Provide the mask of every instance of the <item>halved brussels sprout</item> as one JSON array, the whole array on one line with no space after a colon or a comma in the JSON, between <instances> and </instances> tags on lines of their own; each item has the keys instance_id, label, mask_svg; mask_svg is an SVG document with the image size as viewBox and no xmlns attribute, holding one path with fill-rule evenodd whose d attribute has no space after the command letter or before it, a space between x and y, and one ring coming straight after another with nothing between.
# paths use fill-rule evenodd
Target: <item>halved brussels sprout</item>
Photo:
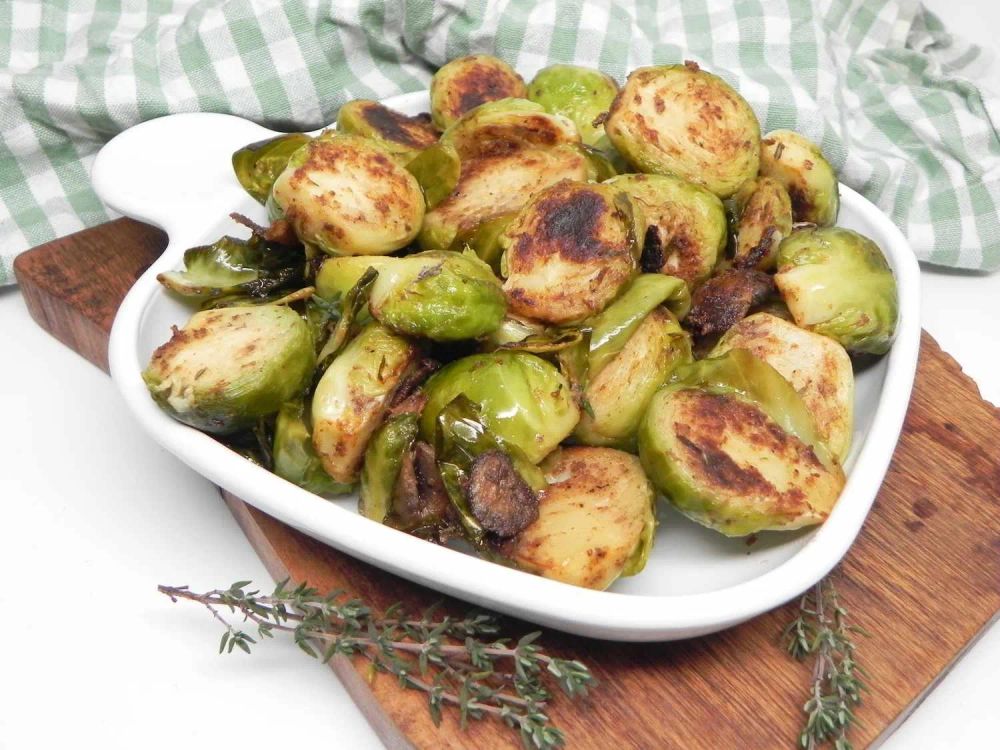
<instances>
[{"instance_id":1,"label":"halved brussels sprout","mask_svg":"<svg viewBox=\"0 0 1000 750\"><path fill-rule=\"evenodd\" d=\"M558 146L546 149L527 149L508 155L471 160L462 164L459 182L451 194L427 213L419 238L421 248L445 250L451 248L458 237L470 235L481 223L519 210L538 192L564 179L585 180L588 174L587 158L574 146Z\"/></svg>"},{"instance_id":2,"label":"halved brussels sprout","mask_svg":"<svg viewBox=\"0 0 1000 750\"><path fill-rule=\"evenodd\" d=\"M306 421L308 415L303 401L301 399L285 403L279 411L275 423L272 452L273 458L273 470L275 474L313 493L328 496L347 494L353 491L353 485L336 482L323 469L322 464L313 447L310 428Z\"/></svg>"},{"instance_id":3,"label":"halved brussels sprout","mask_svg":"<svg viewBox=\"0 0 1000 750\"><path fill-rule=\"evenodd\" d=\"M633 447L635 433L652 397L678 365L691 361L691 345L689 336L666 309L656 308L644 317L639 325L628 338L623 348L595 374L591 375L583 393L584 412L573 436L582 444L629 449Z\"/></svg>"},{"instance_id":4,"label":"halved brussels sprout","mask_svg":"<svg viewBox=\"0 0 1000 750\"><path fill-rule=\"evenodd\" d=\"M505 249L500 271L506 276L504 287L510 308L515 314L556 324L576 322L601 311L635 275L637 264L637 236L642 236L644 228L641 212L619 191L603 184L563 181L536 195L507 228L499 241Z\"/></svg>"},{"instance_id":5,"label":"halved brussels sprout","mask_svg":"<svg viewBox=\"0 0 1000 750\"><path fill-rule=\"evenodd\" d=\"M744 185L736 195L736 214L737 218L736 245L733 265L737 268L753 268L763 271L770 271L774 269L780 242L791 234L793 221L791 201L787 192L779 181L767 177L762 177Z\"/></svg>"},{"instance_id":6,"label":"halved brussels sprout","mask_svg":"<svg viewBox=\"0 0 1000 750\"><path fill-rule=\"evenodd\" d=\"M387 151L405 163L426 148L436 144L439 135L427 115L414 117L410 117L371 100L353 100L342 105L337 115L337 132L356 135L371 139Z\"/></svg>"},{"instance_id":7,"label":"halved brussels sprout","mask_svg":"<svg viewBox=\"0 0 1000 750\"><path fill-rule=\"evenodd\" d=\"M528 86L528 99L543 105L548 112L565 116L573 121L583 140L587 145L601 147L607 143L602 123L594 125L595 118L608 111L619 87L614 79L598 70L581 66L569 65L553 65L539 71Z\"/></svg>"},{"instance_id":8,"label":"halved brussels sprout","mask_svg":"<svg viewBox=\"0 0 1000 750\"><path fill-rule=\"evenodd\" d=\"M774 296L775 288L774 279L764 272L750 269L729 269L714 276L698 287L692 297L691 308L684 321L685 326L698 336L705 337L723 333L747 315L752 308L765 303Z\"/></svg>"},{"instance_id":9,"label":"halved brussels sprout","mask_svg":"<svg viewBox=\"0 0 1000 750\"><path fill-rule=\"evenodd\" d=\"M704 186L721 198L729 197L746 181L756 176L760 157L760 132L757 118L747 102L721 78L700 69L694 62L684 64L637 68L629 75L626 84L613 101L605 127L609 138L621 154L640 171L658 174L671 174Z\"/></svg>"},{"instance_id":10,"label":"halved brussels sprout","mask_svg":"<svg viewBox=\"0 0 1000 750\"><path fill-rule=\"evenodd\" d=\"M653 489L638 460L632 455L608 448L570 447L555 453L544 464L548 484L538 508L539 518L503 547L501 552L524 570L565 583L598 590L607 589L619 576L636 574L642 570L652 548L656 524Z\"/></svg>"},{"instance_id":11,"label":"halved brussels sprout","mask_svg":"<svg viewBox=\"0 0 1000 750\"><path fill-rule=\"evenodd\" d=\"M524 98L527 92L523 79L508 64L497 58L489 55L471 55L451 60L435 72L430 85L431 113L434 124L444 130L467 112L485 103L506 98Z\"/></svg>"},{"instance_id":12,"label":"halved brussels sprout","mask_svg":"<svg viewBox=\"0 0 1000 750\"><path fill-rule=\"evenodd\" d=\"M570 391L569 383L552 364L532 354L517 352L498 351L493 353L468 356L450 363L433 375L423 387L428 400L421 417L421 436L428 442L434 441L438 416L446 406L462 394L478 408L485 427L506 443L519 449L531 463L537 463L571 433L579 419L579 411Z\"/></svg>"},{"instance_id":13,"label":"halved brussels sprout","mask_svg":"<svg viewBox=\"0 0 1000 750\"><path fill-rule=\"evenodd\" d=\"M338 482L351 483L357 481L360 467L369 439L382 422L392 396L417 364L421 354L415 345L378 324L370 324L350 341L327 368L316 387L312 403L313 445L328 474Z\"/></svg>"},{"instance_id":14,"label":"halved brussels sprout","mask_svg":"<svg viewBox=\"0 0 1000 750\"><path fill-rule=\"evenodd\" d=\"M472 252L430 251L393 259L382 267L371 289L369 308L374 318L395 331L409 335L440 341L450 341L475 338L490 333L498 327L504 316L507 303L499 281L490 268Z\"/></svg>"},{"instance_id":15,"label":"halved brussels sprout","mask_svg":"<svg viewBox=\"0 0 1000 750\"><path fill-rule=\"evenodd\" d=\"M775 282L797 325L835 339L850 352L883 354L890 349L898 318L898 302L896 282L891 269L877 244L867 237L846 228L823 227L798 230L780 244Z\"/></svg>"},{"instance_id":16,"label":"halved brussels sprout","mask_svg":"<svg viewBox=\"0 0 1000 750\"><path fill-rule=\"evenodd\" d=\"M784 186L790 197L795 222L807 222L822 226L834 225L839 209L839 186L836 174L818 147L804 136L791 130L774 130L763 138L761 150L760 175L775 179Z\"/></svg>"},{"instance_id":17,"label":"halved brussels sprout","mask_svg":"<svg viewBox=\"0 0 1000 750\"><path fill-rule=\"evenodd\" d=\"M708 190L679 178L665 175L627 174L611 178L607 184L626 192L641 204L649 228L645 236L642 263L643 270L650 273L658 272L678 277L693 285L708 278L727 242L727 226L725 210L720 199Z\"/></svg>"},{"instance_id":18,"label":"halved brussels sprout","mask_svg":"<svg viewBox=\"0 0 1000 750\"><path fill-rule=\"evenodd\" d=\"M406 168L417 180L423 192L427 209L433 209L453 192L460 178L461 172L461 161L459 155L451 145L438 143L427 148L406 164Z\"/></svg>"},{"instance_id":19,"label":"halved brussels sprout","mask_svg":"<svg viewBox=\"0 0 1000 750\"><path fill-rule=\"evenodd\" d=\"M852 439L854 379L850 359L843 347L830 338L803 329L785 320L766 313L758 313L745 318L727 331L717 344L710 356L717 357L733 349L744 349L773 367L798 391L813 416L819 437L842 464L847 455Z\"/></svg>"},{"instance_id":20,"label":"halved brussels sprout","mask_svg":"<svg viewBox=\"0 0 1000 750\"><path fill-rule=\"evenodd\" d=\"M381 255L400 249L416 238L424 217L425 201L417 180L385 151L363 137L350 135L338 135L328 138L317 138L295 153L272 187L272 197L303 243L335 255Z\"/></svg>"},{"instance_id":21,"label":"halved brussels sprout","mask_svg":"<svg viewBox=\"0 0 1000 750\"><path fill-rule=\"evenodd\" d=\"M164 411L179 421L207 432L225 434L250 426L259 418L277 412L283 403L297 396L307 385L315 365L312 336L309 327L299 314L285 306L260 305L247 307L233 307L196 312L182 329L175 328L171 339L156 350L142 376L153 398Z\"/></svg>"},{"instance_id":22,"label":"halved brussels sprout","mask_svg":"<svg viewBox=\"0 0 1000 750\"><path fill-rule=\"evenodd\" d=\"M452 146L462 160L504 155L525 149L550 147L562 144L580 143L580 136L571 120L563 116L547 113L542 105L523 99L504 99L484 104L468 112L446 130L441 137L442 144Z\"/></svg>"},{"instance_id":23,"label":"halved brussels sprout","mask_svg":"<svg viewBox=\"0 0 1000 750\"><path fill-rule=\"evenodd\" d=\"M236 177L247 193L260 203L265 204L271 192L272 185L287 165L289 158L302 146L311 140L310 136L298 132L275 137L247 145L232 154L232 164Z\"/></svg>"},{"instance_id":24,"label":"halved brussels sprout","mask_svg":"<svg viewBox=\"0 0 1000 750\"><path fill-rule=\"evenodd\" d=\"M765 530L789 530L820 523L828 516L846 481L842 470L821 441L809 410L795 389L772 367L743 349L735 349L718 358L703 360L678 368L669 384L655 395L638 432L639 457L651 480L675 507L693 520L728 536L741 536Z\"/></svg>"},{"instance_id":25,"label":"halved brussels sprout","mask_svg":"<svg viewBox=\"0 0 1000 750\"><path fill-rule=\"evenodd\" d=\"M361 473L359 500L359 512L367 518L383 523L387 520L392 509L394 490L405 456L411 449L418 433L418 414L406 412L389 418L374 434L368 444Z\"/></svg>"}]
</instances>

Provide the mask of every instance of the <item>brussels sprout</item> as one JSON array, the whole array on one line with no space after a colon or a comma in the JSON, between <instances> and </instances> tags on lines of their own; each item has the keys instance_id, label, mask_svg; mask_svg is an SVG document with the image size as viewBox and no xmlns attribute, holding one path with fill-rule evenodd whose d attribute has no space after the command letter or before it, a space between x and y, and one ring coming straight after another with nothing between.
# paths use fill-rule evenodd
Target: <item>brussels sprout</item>
<instances>
[{"instance_id":1,"label":"brussels sprout","mask_svg":"<svg viewBox=\"0 0 1000 750\"><path fill-rule=\"evenodd\" d=\"M451 60L439 69L433 76L430 87L431 113L434 124L444 130L469 111L485 103L507 98L524 98L527 92L523 79L508 65L498 58L488 55L472 55Z\"/></svg>"},{"instance_id":2,"label":"brussels sprout","mask_svg":"<svg viewBox=\"0 0 1000 750\"><path fill-rule=\"evenodd\" d=\"M785 320L766 313L759 313L744 319L729 329L717 344L710 356L719 356L733 349L744 349L773 367L798 391L813 416L819 437L839 461L843 462L849 451L852 436L854 380L850 359L843 347L830 338L803 329Z\"/></svg>"},{"instance_id":3,"label":"brussels sprout","mask_svg":"<svg viewBox=\"0 0 1000 750\"><path fill-rule=\"evenodd\" d=\"M323 374L315 390L312 403L313 445L328 474L338 482L351 483L357 481L359 468L370 437L382 422L392 396L417 364L421 353L413 344L378 324L371 324L362 330L337 356Z\"/></svg>"},{"instance_id":4,"label":"brussels sprout","mask_svg":"<svg viewBox=\"0 0 1000 750\"><path fill-rule=\"evenodd\" d=\"M225 434L252 425L257 418L275 413L284 402L297 396L307 385L316 362L309 326L296 312L285 306L260 305L249 307L232 307L195 313L182 329L175 329L171 339L156 350L142 376L153 398L163 410L179 421L207 432Z\"/></svg>"},{"instance_id":5,"label":"brussels sprout","mask_svg":"<svg viewBox=\"0 0 1000 750\"><path fill-rule=\"evenodd\" d=\"M834 505L845 482L844 473L820 440L812 417L799 394L777 371L745 350L736 349L719 358L702 360L676 369L670 383L655 395L638 432L639 455L644 468L658 489L685 515L728 536L741 536L764 530L794 529L823 522Z\"/></svg>"},{"instance_id":6,"label":"brussels sprout","mask_svg":"<svg viewBox=\"0 0 1000 750\"><path fill-rule=\"evenodd\" d=\"M272 191L273 198L303 243L331 254L350 255L381 255L402 248L417 237L424 215L424 198L416 178L393 160L389 154L365 138L351 135L338 135L331 138L318 138L295 152L275 182Z\"/></svg>"},{"instance_id":7,"label":"brussels sprout","mask_svg":"<svg viewBox=\"0 0 1000 750\"><path fill-rule=\"evenodd\" d=\"M427 209L433 209L452 193L458 183L461 172L461 161L453 146L446 144L438 143L425 149L418 155L406 164L406 168L417 180L423 192Z\"/></svg>"},{"instance_id":8,"label":"brussels sprout","mask_svg":"<svg viewBox=\"0 0 1000 750\"><path fill-rule=\"evenodd\" d=\"M733 263L735 268L753 268L763 271L770 271L775 268L779 243L792 232L792 204L787 192L779 181L767 177L763 177L745 184L736 195L736 212L737 220L735 253Z\"/></svg>"},{"instance_id":9,"label":"brussels sprout","mask_svg":"<svg viewBox=\"0 0 1000 750\"><path fill-rule=\"evenodd\" d=\"M504 288L511 310L517 315L557 324L579 321L602 310L634 276L637 264L636 237L642 235L641 211L632 216L632 204L618 191L603 184L563 181L536 195L505 231L500 241L505 250L500 269L506 277Z\"/></svg>"},{"instance_id":10,"label":"brussels sprout","mask_svg":"<svg viewBox=\"0 0 1000 750\"><path fill-rule=\"evenodd\" d=\"M284 404L279 411L275 423L273 443L273 470L275 474L313 493L326 496L347 494L353 491L353 485L336 482L326 473L319 458L313 448L311 431L305 420L307 415L304 403L301 399Z\"/></svg>"},{"instance_id":11,"label":"brussels sprout","mask_svg":"<svg viewBox=\"0 0 1000 750\"><path fill-rule=\"evenodd\" d=\"M588 358L588 370L591 378L599 373L610 360L617 356L647 315L660 305L665 304L675 315L682 317L686 314L690 299L686 284L678 278L656 274L642 274L635 279L615 302L599 315L590 320L591 333Z\"/></svg>"},{"instance_id":12,"label":"brussels sprout","mask_svg":"<svg viewBox=\"0 0 1000 750\"><path fill-rule=\"evenodd\" d=\"M271 246L255 234L248 241L225 236L210 245L191 248L184 253L185 270L162 273L157 276L158 281L173 292L186 296L213 298L229 295L241 294L256 298L262 298L280 290L304 283L305 258L301 251Z\"/></svg>"},{"instance_id":13,"label":"brussels sprout","mask_svg":"<svg viewBox=\"0 0 1000 750\"><path fill-rule=\"evenodd\" d=\"M337 131L341 133L352 134L368 138L405 163L426 148L436 144L439 135L427 115L410 117L371 100L353 100L342 105L338 113Z\"/></svg>"},{"instance_id":14,"label":"brussels sprout","mask_svg":"<svg viewBox=\"0 0 1000 750\"><path fill-rule=\"evenodd\" d=\"M725 210L719 198L704 188L673 176L661 175L627 174L611 178L606 184L626 192L641 205L649 228L645 236L642 263L643 270L650 273L658 272L682 278L692 285L699 283L710 275L727 241L727 226Z\"/></svg>"},{"instance_id":15,"label":"brussels sprout","mask_svg":"<svg viewBox=\"0 0 1000 750\"><path fill-rule=\"evenodd\" d=\"M421 248L445 250L451 248L458 237L471 235L481 223L519 210L538 192L564 179L585 180L588 175L588 161L576 147L564 145L546 149L528 149L507 155L471 160L462 164L461 176L453 193L427 213L419 238Z\"/></svg>"},{"instance_id":16,"label":"brussels sprout","mask_svg":"<svg viewBox=\"0 0 1000 750\"><path fill-rule=\"evenodd\" d=\"M392 509L394 489L406 454L411 450L418 431L418 415L414 413L402 413L388 419L374 434L368 444L365 454L361 477L359 501L359 511L363 516L381 523L386 521Z\"/></svg>"},{"instance_id":17,"label":"brussels sprout","mask_svg":"<svg viewBox=\"0 0 1000 750\"><path fill-rule=\"evenodd\" d=\"M484 346L490 351L510 345L519 343L532 336L543 335L547 330L545 326L539 323L520 318L512 315L507 315L501 322L499 326L484 339Z\"/></svg>"},{"instance_id":18,"label":"brussels sprout","mask_svg":"<svg viewBox=\"0 0 1000 750\"><path fill-rule=\"evenodd\" d=\"M846 228L827 227L798 230L780 244L775 282L797 325L835 339L850 352L883 354L890 349L898 318L898 303L896 283L893 273L880 249L871 239Z\"/></svg>"},{"instance_id":19,"label":"brussels sprout","mask_svg":"<svg viewBox=\"0 0 1000 750\"><path fill-rule=\"evenodd\" d=\"M489 333L498 327L504 316L506 301L499 281L490 268L471 252L430 251L393 259L382 267L371 289L369 305L372 316L396 332L439 341L450 341L475 338Z\"/></svg>"},{"instance_id":20,"label":"brussels sprout","mask_svg":"<svg viewBox=\"0 0 1000 750\"><path fill-rule=\"evenodd\" d=\"M729 269L714 276L697 288L692 297L691 308L684 321L685 326L698 336L704 337L722 333L747 315L752 308L765 302L774 294L775 286L773 278L764 272L745 269Z\"/></svg>"},{"instance_id":21,"label":"brussels sprout","mask_svg":"<svg viewBox=\"0 0 1000 750\"><path fill-rule=\"evenodd\" d=\"M571 433L579 419L579 411L572 397L569 384L560 372L548 362L528 353L499 351L494 353L473 355L452 362L433 375L423 387L428 400L421 417L421 434L424 440L433 441L438 417L442 410L462 394L479 409L484 426L506 444L518 448L531 463L537 463Z\"/></svg>"},{"instance_id":22,"label":"brussels sprout","mask_svg":"<svg viewBox=\"0 0 1000 750\"><path fill-rule=\"evenodd\" d=\"M635 456L608 448L572 447L557 452L544 463L548 486L540 502L538 519L501 548L503 554L524 570L573 585L600 590L607 588L621 575L631 575L641 571L651 550L656 526L653 489Z\"/></svg>"},{"instance_id":23,"label":"brussels sprout","mask_svg":"<svg viewBox=\"0 0 1000 750\"><path fill-rule=\"evenodd\" d=\"M310 136L298 132L275 137L247 145L232 154L232 164L236 177L246 192L261 204L265 204L271 192L272 186L278 176L285 168L291 155L311 140Z\"/></svg>"},{"instance_id":24,"label":"brussels sprout","mask_svg":"<svg viewBox=\"0 0 1000 750\"><path fill-rule=\"evenodd\" d=\"M702 70L694 63L634 69L612 104L605 126L609 138L620 153L640 171L661 174L672 174L703 186L721 198L729 197L746 181L756 176L760 158L760 133L757 118L747 102L721 78Z\"/></svg>"},{"instance_id":25,"label":"brussels sprout","mask_svg":"<svg viewBox=\"0 0 1000 750\"><path fill-rule=\"evenodd\" d=\"M784 186L790 197L794 220L826 226L835 224L839 209L839 186L836 174L817 146L800 134L789 130L776 130L766 135L762 141L760 171L762 176L774 178Z\"/></svg>"},{"instance_id":26,"label":"brussels sprout","mask_svg":"<svg viewBox=\"0 0 1000 750\"><path fill-rule=\"evenodd\" d=\"M584 412L574 434L579 443L632 449L634 435L652 397L678 365L691 361L691 346L689 337L669 312L661 308L657 308L646 315L628 338L623 348L595 374L590 377L583 394Z\"/></svg>"},{"instance_id":27,"label":"brussels sprout","mask_svg":"<svg viewBox=\"0 0 1000 750\"><path fill-rule=\"evenodd\" d=\"M564 117L547 113L542 105L523 99L504 99L483 104L468 112L445 130L441 137L442 144L452 146L462 160L504 155L529 148L543 148L563 144L575 144L580 142L580 137L572 121Z\"/></svg>"},{"instance_id":28,"label":"brussels sprout","mask_svg":"<svg viewBox=\"0 0 1000 750\"><path fill-rule=\"evenodd\" d=\"M593 123L598 116L608 111L619 87L614 79L595 69L571 65L553 65L538 72L528 87L528 99L543 105L548 112L565 116L573 121L584 142L591 146L603 147L607 145L603 125Z\"/></svg>"}]
</instances>

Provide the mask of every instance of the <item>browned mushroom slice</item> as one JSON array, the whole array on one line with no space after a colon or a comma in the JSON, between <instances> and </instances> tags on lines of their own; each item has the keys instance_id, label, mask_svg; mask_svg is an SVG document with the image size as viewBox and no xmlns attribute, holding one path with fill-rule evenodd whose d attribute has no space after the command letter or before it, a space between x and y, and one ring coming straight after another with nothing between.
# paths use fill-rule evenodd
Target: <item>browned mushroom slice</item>
<instances>
[{"instance_id":1,"label":"browned mushroom slice","mask_svg":"<svg viewBox=\"0 0 1000 750\"><path fill-rule=\"evenodd\" d=\"M535 521L538 516L538 497L515 469L512 461L506 453L498 450L490 450L477 457L473 463L465 490L472 514L485 530L503 538L512 537Z\"/></svg>"},{"instance_id":2,"label":"browned mushroom slice","mask_svg":"<svg viewBox=\"0 0 1000 750\"><path fill-rule=\"evenodd\" d=\"M710 279L697 289L692 297L692 307L684 321L685 326L698 335L705 336L723 332L745 317L753 306L763 303L775 290L774 281L768 274L754 270L742 269L728 271Z\"/></svg>"},{"instance_id":3,"label":"browned mushroom slice","mask_svg":"<svg viewBox=\"0 0 1000 750\"><path fill-rule=\"evenodd\" d=\"M447 493L437 467L433 448L425 442L416 441L411 452L404 456L395 487L393 501L393 510L400 526L406 529L417 529L435 526L446 518L450 505Z\"/></svg>"}]
</instances>

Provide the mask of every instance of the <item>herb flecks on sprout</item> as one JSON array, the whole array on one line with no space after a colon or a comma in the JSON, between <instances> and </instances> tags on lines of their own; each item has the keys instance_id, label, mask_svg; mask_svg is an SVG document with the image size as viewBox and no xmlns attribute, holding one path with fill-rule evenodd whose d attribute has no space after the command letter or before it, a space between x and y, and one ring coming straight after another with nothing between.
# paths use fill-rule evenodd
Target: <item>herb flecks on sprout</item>
<instances>
[{"instance_id":1,"label":"herb flecks on sprout","mask_svg":"<svg viewBox=\"0 0 1000 750\"><path fill-rule=\"evenodd\" d=\"M444 708L457 709L463 730L469 720L498 719L518 732L525 749L548 750L565 746L563 731L552 725L545 708L552 697L549 687L553 683L571 698L584 696L597 682L582 662L551 657L535 642L541 633L530 633L514 643L509 639L483 640L499 632L496 617L483 613L471 613L463 619L436 614L432 606L419 617L412 617L395 604L379 616L362 602L337 591L325 595L305 584L292 587L282 581L269 597L249 589L251 581L238 581L228 588L196 593L183 586L158 586L158 590L175 602L183 598L204 605L225 628L218 651L231 653L237 648L249 654L259 639L274 637L275 631L288 633L305 653L326 663L336 655L367 657L374 671L392 673L403 687L426 692L432 720L439 725ZM256 629L257 638L224 616L225 609Z\"/></svg>"},{"instance_id":2,"label":"herb flecks on sprout","mask_svg":"<svg viewBox=\"0 0 1000 750\"><path fill-rule=\"evenodd\" d=\"M791 656L800 661L814 657L809 697L802 708L807 718L797 740L802 750L814 750L829 742L835 750L852 750L853 746L847 736L851 728L860 725L853 708L862 702L862 693L867 691L866 681L869 676L856 660L854 634L869 635L863 628L848 623L848 612L839 602L833 582L828 578L821 581L801 598L798 616L787 625L782 636L784 647Z\"/></svg>"}]
</instances>

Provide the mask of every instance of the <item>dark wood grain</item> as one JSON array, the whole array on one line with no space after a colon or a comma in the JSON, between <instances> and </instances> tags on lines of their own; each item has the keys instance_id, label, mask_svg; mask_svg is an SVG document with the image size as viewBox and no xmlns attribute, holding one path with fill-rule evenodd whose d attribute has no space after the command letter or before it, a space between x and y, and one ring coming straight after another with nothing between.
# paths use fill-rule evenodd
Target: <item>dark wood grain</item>
<instances>
[{"instance_id":1,"label":"dark wood grain","mask_svg":"<svg viewBox=\"0 0 1000 750\"><path fill-rule=\"evenodd\" d=\"M874 633L862 646L861 656L873 677L873 689L860 711L865 727L855 734L857 748L877 744L1000 611L1000 414L981 399L975 386L925 332L914 393L899 446L870 517L838 574L838 589L859 623ZM655 748L769 750L793 746L809 670L785 657L775 638L791 614L787 606L720 634L679 643L659 644L612 644L548 631L544 643L559 654L587 661L603 683L590 702L571 704L560 700L553 707L554 719L567 730L571 747L591 750ZM130 282L163 250L163 233L126 219L28 251L14 265L31 313L41 325L96 364L106 367L106 339L113 313ZM223 492L230 508L274 577L308 582L323 589L344 588L382 607L399 600L416 609L440 599L440 595L359 562L284 525ZM430 723L422 695L402 690L385 675L370 682L364 667L342 659L332 666L387 745L393 748L518 748L514 734L492 724L479 724L463 735L449 716L439 729ZM508 628L514 635L529 626L509 620ZM463 604L449 601L446 606L462 612Z\"/></svg>"}]
</instances>

